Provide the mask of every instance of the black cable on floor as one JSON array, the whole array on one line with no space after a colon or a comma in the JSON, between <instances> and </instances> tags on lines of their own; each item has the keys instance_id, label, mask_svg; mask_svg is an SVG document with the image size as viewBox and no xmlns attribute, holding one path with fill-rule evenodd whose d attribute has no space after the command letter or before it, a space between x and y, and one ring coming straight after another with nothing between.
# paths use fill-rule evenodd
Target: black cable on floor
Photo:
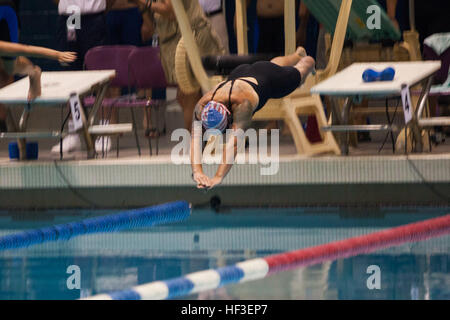
<instances>
[{"instance_id":1,"label":"black cable on floor","mask_svg":"<svg viewBox=\"0 0 450 320\"><path fill-rule=\"evenodd\" d=\"M408 154L406 154L406 158L410 166L420 178L421 179L423 184L428 187L431 191L433 193L439 198L440 198L449 203L450 203L450 197L449 197L446 195L437 190L434 186L429 183L420 171L416 166L412 160L410 159Z\"/></svg>"},{"instance_id":2,"label":"black cable on floor","mask_svg":"<svg viewBox=\"0 0 450 320\"><path fill-rule=\"evenodd\" d=\"M74 188L67 178L61 170L56 160L53 161L56 171L57 171L59 175L66 184L69 190L77 197L83 201L91 206L92 208L97 209L101 209L101 207L100 206L84 196Z\"/></svg>"},{"instance_id":3,"label":"black cable on floor","mask_svg":"<svg viewBox=\"0 0 450 320\"><path fill-rule=\"evenodd\" d=\"M379 153L382 151L389 137L389 135L391 136L393 151L394 154L395 152L395 142L392 131L392 126L395 120L400 101L400 99L397 100L397 104L395 108L393 117L391 122L391 120L389 114L389 108L388 110L389 104L388 105L389 100L387 97L386 102L386 114L389 126L391 130L387 133L385 138L378 152Z\"/></svg>"},{"instance_id":4,"label":"black cable on floor","mask_svg":"<svg viewBox=\"0 0 450 320\"><path fill-rule=\"evenodd\" d=\"M64 159L63 158L63 150L62 146L63 142L62 134L64 129L64 127L68 120L71 114L70 109L66 117L63 121L60 132L61 132L60 143L60 160ZM63 114L62 112L61 115Z\"/></svg>"},{"instance_id":5,"label":"black cable on floor","mask_svg":"<svg viewBox=\"0 0 450 320\"><path fill-rule=\"evenodd\" d=\"M407 126L405 126L405 150L406 158L410 166L413 170L419 177L422 181L422 183L430 189L432 193L434 193L437 197L442 199L450 203L450 197L444 194L439 191L431 184L427 180L414 163L409 157L407 150ZM395 119L398 108L399 107L400 99L397 100L397 104L394 111L394 115L391 122L388 110L388 99L386 99L386 113L389 125L392 126ZM388 132L382 145L378 152L380 153L388 139L390 134L392 139L393 140L392 131ZM395 148L395 142L393 141L393 148Z\"/></svg>"}]
</instances>

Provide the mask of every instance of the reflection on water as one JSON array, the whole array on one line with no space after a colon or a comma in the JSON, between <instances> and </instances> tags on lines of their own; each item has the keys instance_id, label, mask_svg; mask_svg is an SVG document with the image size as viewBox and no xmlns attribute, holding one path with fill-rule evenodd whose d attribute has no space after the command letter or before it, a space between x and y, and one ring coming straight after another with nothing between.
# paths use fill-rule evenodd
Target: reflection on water
<instances>
[{"instance_id":1,"label":"reflection on water","mask_svg":"<svg viewBox=\"0 0 450 320\"><path fill-rule=\"evenodd\" d=\"M294 211L267 210L262 213L261 209L218 216L210 212L195 212L190 222L146 230L82 237L67 242L47 244L20 250L0 252L0 299L74 299L89 295L123 289L139 284L176 277L192 272L229 265L244 260L337 240L439 215L439 211L413 215L397 213L376 218L344 218L338 213L329 213L320 215ZM450 235L414 244L410 244L374 253L284 272L258 281L231 285L227 287L186 297L192 299L450 299ZM54 224L59 222L46 222L21 221L11 230L12 223L0 222L0 235L22 229ZM81 290L68 290L67 280L71 275L66 272L70 265L79 266L81 271ZM369 289L367 268L372 265L379 266L380 289Z\"/></svg>"}]
</instances>

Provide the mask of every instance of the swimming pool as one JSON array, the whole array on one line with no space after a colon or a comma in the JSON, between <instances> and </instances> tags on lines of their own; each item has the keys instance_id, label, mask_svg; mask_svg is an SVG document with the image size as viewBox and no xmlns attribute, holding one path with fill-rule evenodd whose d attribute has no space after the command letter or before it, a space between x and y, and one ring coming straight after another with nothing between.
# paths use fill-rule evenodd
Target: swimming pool
<instances>
[{"instance_id":1,"label":"swimming pool","mask_svg":"<svg viewBox=\"0 0 450 320\"><path fill-rule=\"evenodd\" d=\"M125 289L140 284L177 277L193 272L230 265L237 262L282 252L326 243L439 216L450 212L449 208L423 208L348 209L326 208L243 209L231 208L218 213L205 209L195 209L188 221L145 229L112 233L87 235L63 242L46 243L23 249L0 251L0 299L76 299L96 294ZM261 280L227 286L223 288L188 296L181 299L450 299L450 236L444 236L425 241L398 246L373 253L283 272ZM0 216L0 235L101 215L107 211L50 211L48 212L15 213L3 212ZM72 274L66 272L70 266L79 267L81 289L68 287L68 280ZM380 289L369 287L368 280L371 275L368 271L369 266L378 266L380 275Z\"/></svg>"}]
</instances>

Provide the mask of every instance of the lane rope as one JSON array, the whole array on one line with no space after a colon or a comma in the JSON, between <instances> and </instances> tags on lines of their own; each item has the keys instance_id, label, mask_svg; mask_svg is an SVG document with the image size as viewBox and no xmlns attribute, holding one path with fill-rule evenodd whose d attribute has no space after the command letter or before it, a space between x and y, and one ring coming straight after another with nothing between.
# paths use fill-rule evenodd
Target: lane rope
<instances>
[{"instance_id":1,"label":"lane rope","mask_svg":"<svg viewBox=\"0 0 450 320\"><path fill-rule=\"evenodd\" d=\"M246 261L230 266L187 274L182 277L140 285L126 290L91 296L86 299L99 300L150 300L169 299L219 288L234 283L241 283L264 278L282 271L319 264L323 262L346 258L362 254L367 254L379 250L411 242L415 242L450 234L450 214L444 216L405 225L377 232L303 249Z\"/></svg>"},{"instance_id":2,"label":"lane rope","mask_svg":"<svg viewBox=\"0 0 450 320\"><path fill-rule=\"evenodd\" d=\"M96 233L115 232L123 230L147 227L186 220L191 215L191 205L185 201L178 201L149 207L125 211L120 213L91 218L86 219L76 222L65 223L43 228L23 231L18 233L10 234L0 237L0 251L4 250L20 248L51 241L62 241L83 235Z\"/></svg>"}]
</instances>

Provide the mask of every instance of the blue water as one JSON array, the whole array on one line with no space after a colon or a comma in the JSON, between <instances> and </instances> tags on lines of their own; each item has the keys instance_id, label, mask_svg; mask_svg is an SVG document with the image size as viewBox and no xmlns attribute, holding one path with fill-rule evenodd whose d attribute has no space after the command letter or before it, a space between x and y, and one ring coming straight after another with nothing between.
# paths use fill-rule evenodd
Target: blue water
<instances>
[{"instance_id":1,"label":"blue water","mask_svg":"<svg viewBox=\"0 0 450 320\"><path fill-rule=\"evenodd\" d=\"M436 208L344 210L328 208L324 209L230 209L218 214L208 210L194 210L191 218L186 222L146 229L107 234L89 235L62 242L44 244L17 250L0 251L0 299L75 299L95 294L124 289L137 285L157 280L163 280L206 269L215 268L266 255L317 245L437 216L450 212L449 208ZM284 272L264 279L236 285L183 298L193 299L450 299L450 235L426 241L404 245L373 253ZM71 221L106 213L100 212L48 212L14 213L6 212L0 213L0 235ZM67 269L72 265L80 268L81 289L68 289L67 282L69 276ZM367 267L377 265L380 271L380 288L369 289Z\"/></svg>"}]
</instances>

